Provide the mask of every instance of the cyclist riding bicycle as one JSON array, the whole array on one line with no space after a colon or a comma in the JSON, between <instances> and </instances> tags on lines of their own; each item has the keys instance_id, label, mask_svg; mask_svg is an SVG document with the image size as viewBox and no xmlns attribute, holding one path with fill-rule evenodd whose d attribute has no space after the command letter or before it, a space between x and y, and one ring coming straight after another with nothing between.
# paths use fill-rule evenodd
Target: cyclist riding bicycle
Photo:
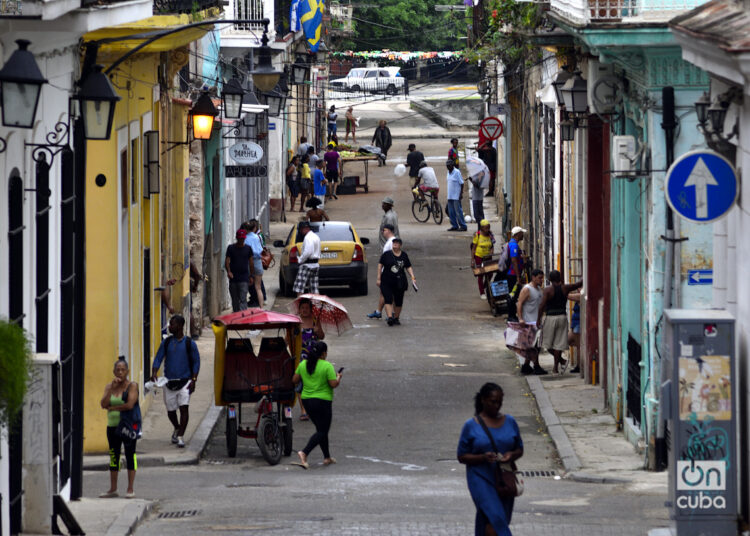
<instances>
[{"instance_id":1,"label":"cyclist riding bicycle","mask_svg":"<svg viewBox=\"0 0 750 536\"><path fill-rule=\"evenodd\" d=\"M439 192L439 184L434 169L428 165L424 160L420 164L415 186L415 189L418 189L421 201L425 201L424 193L429 191L436 200Z\"/></svg>"}]
</instances>

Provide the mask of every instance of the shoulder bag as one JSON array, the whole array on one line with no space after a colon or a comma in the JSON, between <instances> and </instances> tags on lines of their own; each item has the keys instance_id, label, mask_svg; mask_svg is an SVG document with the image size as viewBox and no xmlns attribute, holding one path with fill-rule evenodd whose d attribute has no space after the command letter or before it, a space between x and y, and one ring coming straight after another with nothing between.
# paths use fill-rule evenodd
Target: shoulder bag
<instances>
[{"instance_id":1,"label":"shoulder bag","mask_svg":"<svg viewBox=\"0 0 750 536\"><path fill-rule=\"evenodd\" d=\"M515 462L498 462L495 463L495 488L498 495L501 499L514 498L522 495L524 490L524 482L516 466ZM482 427L490 440L494 452L499 453L493 437L480 415L476 416L477 421Z\"/></svg>"},{"instance_id":2,"label":"shoulder bag","mask_svg":"<svg viewBox=\"0 0 750 536\"><path fill-rule=\"evenodd\" d=\"M120 411L120 420L115 431L116 435L124 441L129 442L142 438L142 418L138 402L130 410ZM130 383L123 393L123 402L127 403L127 395Z\"/></svg>"},{"instance_id":3,"label":"shoulder bag","mask_svg":"<svg viewBox=\"0 0 750 536\"><path fill-rule=\"evenodd\" d=\"M274 256L270 249L264 246L260 256L262 264L263 269L266 270L275 263Z\"/></svg>"}]
</instances>

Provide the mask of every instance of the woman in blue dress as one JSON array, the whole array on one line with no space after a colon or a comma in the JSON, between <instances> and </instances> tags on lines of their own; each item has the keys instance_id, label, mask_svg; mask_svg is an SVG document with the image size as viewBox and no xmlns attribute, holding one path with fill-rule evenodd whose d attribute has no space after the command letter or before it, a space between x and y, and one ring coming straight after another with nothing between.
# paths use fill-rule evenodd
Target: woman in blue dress
<instances>
[{"instance_id":1,"label":"woman in blue dress","mask_svg":"<svg viewBox=\"0 0 750 536\"><path fill-rule=\"evenodd\" d=\"M458 461L467 466L467 481L470 493L477 509L475 521L475 536L513 536L509 528L514 502L514 498L500 499L494 487L496 462L512 462L523 456L523 444L517 423L513 417L499 412L503 401L503 389L495 383L485 383L475 397L475 416L464 424L459 441L457 452ZM499 452L493 452L491 441L477 418L482 418L492 436Z\"/></svg>"}]
</instances>

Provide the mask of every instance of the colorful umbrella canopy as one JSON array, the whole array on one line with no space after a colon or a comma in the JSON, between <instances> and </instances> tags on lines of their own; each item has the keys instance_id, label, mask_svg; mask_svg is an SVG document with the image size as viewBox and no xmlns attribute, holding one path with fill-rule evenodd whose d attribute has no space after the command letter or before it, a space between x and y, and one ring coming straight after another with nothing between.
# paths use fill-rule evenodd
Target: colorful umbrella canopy
<instances>
[{"instance_id":1,"label":"colorful umbrella canopy","mask_svg":"<svg viewBox=\"0 0 750 536\"><path fill-rule=\"evenodd\" d=\"M213 322L218 325L224 325L228 329L250 329L257 330L282 328L286 327L290 324L299 324L300 320L298 316L282 313L278 313L257 308L252 308L245 310L236 312L220 316L214 318Z\"/></svg>"},{"instance_id":2,"label":"colorful umbrella canopy","mask_svg":"<svg viewBox=\"0 0 750 536\"><path fill-rule=\"evenodd\" d=\"M292 302L288 307L289 311L299 315L299 304L302 299L306 298L311 300L312 304L313 314L317 319L324 331L335 330L338 335L353 328L353 326L346 309L342 304L324 295L310 293L301 295Z\"/></svg>"}]
</instances>

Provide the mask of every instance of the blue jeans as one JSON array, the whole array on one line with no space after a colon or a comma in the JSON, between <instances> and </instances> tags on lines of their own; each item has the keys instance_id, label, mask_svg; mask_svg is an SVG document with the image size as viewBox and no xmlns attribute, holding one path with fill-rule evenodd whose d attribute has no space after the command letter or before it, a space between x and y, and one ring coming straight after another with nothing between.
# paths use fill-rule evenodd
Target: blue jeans
<instances>
[{"instance_id":1,"label":"blue jeans","mask_svg":"<svg viewBox=\"0 0 750 536\"><path fill-rule=\"evenodd\" d=\"M452 228L457 228L466 229L466 224L464 220L464 215L462 209L461 204L459 200L447 200L447 210L448 214L451 224Z\"/></svg>"},{"instance_id":2,"label":"blue jeans","mask_svg":"<svg viewBox=\"0 0 750 536\"><path fill-rule=\"evenodd\" d=\"M328 123L327 134L329 139L333 136L331 135L337 134L337 124L335 123Z\"/></svg>"}]
</instances>

